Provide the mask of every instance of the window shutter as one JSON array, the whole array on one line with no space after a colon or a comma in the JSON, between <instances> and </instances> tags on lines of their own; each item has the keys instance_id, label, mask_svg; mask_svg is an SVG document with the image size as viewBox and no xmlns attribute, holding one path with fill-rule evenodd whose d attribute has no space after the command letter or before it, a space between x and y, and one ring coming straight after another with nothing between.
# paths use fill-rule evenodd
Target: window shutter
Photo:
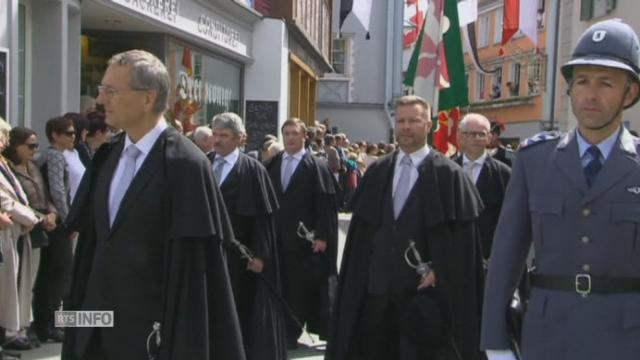
<instances>
[{"instance_id":1,"label":"window shutter","mask_svg":"<svg viewBox=\"0 0 640 360\"><path fill-rule=\"evenodd\" d=\"M593 16L593 0L581 0L581 7L580 20L588 20L592 18Z\"/></svg>"}]
</instances>

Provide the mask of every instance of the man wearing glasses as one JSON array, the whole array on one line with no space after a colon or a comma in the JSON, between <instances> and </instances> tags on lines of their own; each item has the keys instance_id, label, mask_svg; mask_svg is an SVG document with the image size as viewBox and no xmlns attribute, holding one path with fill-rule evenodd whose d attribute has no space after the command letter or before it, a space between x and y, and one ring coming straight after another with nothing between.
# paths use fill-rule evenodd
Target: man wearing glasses
<instances>
[{"instance_id":1,"label":"man wearing glasses","mask_svg":"<svg viewBox=\"0 0 640 360\"><path fill-rule=\"evenodd\" d=\"M483 257L488 262L491 249L492 238L497 224L504 196L511 172L508 166L490 156L486 149L489 143L490 135L490 122L485 116L475 113L469 113L461 120L459 141L461 154L454 159L463 169L475 185L479 192L485 207L479 219L479 225Z\"/></svg>"},{"instance_id":2,"label":"man wearing glasses","mask_svg":"<svg viewBox=\"0 0 640 360\"><path fill-rule=\"evenodd\" d=\"M221 247L222 242L233 239L233 233L209 161L193 143L168 126L163 116L168 101L169 87L169 73L159 59L146 51L132 50L112 56L102 81L98 102L104 106L108 126L124 130L110 142L100 147L78 193L68 220L70 228L80 231L70 295L64 306L68 310L90 310L113 311L113 327L66 328L62 359L95 359L108 360L131 359L245 359L239 326Z\"/></svg>"}]
</instances>

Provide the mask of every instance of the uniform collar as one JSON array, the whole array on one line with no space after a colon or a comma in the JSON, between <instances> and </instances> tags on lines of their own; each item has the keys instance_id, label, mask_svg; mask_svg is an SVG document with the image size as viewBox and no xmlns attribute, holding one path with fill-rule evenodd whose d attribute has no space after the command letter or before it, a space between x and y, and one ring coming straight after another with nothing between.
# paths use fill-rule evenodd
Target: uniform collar
<instances>
[{"instance_id":1,"label":"uniform collar","mask_svg":"<svg viewBox=\"0 0 640 360\"><path fill-rule=\"evenodd\" d=\"M607 138L602 141L596 145L600 151L604 159L606 160L611 152L621 132L620 129L612 134ZM583 158L588 148L592 146L580 133L579 129L576 129L576 135L578 146L579 154L581 159Z\"/></svg>"}]
</instances>

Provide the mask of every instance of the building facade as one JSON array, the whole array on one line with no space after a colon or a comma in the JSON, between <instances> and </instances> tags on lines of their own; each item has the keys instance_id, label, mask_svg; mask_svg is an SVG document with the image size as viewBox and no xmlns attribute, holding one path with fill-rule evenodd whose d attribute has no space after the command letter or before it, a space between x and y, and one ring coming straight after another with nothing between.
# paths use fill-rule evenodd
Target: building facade
<instances>
[{"instance_id":1,"label":"building facade","mask_svg":"<svg viewBox=\"0 0 640 360\"><path fill-rule=\"evenodd\" d=\"M245 117L249 131L256 133L250 140L257 143L265 133L277 134L279 126L288 116L297 116L308 122L315 120L315 81L329 69L331 8L331 0L14 0L7 0L9 5L0 9L0 40L0 80L6 80L0 88L0 116L7 118L11 124L29 126L43 136L45 122L51 117L80 110L81 97L95 97L109 58L115 53L135 48L150 51L164 61L170 73L171 83L170 105L165 116L170 121L179 120L187 131L209 122L213 115L225 111L234 111Z\"/></svg>"},{"instance_id":2,"label":"building facade","mask_svg":"<svg viewBox=\"0 0 640 360\"><path fill-rule=\"evenodd\" d=\"M335 130L346 133L350 139L371 141L390 140L393 124L393 115L392 100L402 94L402 19L403 1L386 0L372 2L370 26L368 33L352 13L347 17L342 28L338 28L338 17L341 1L335 1L334 8L332 63L335 71L325 75L318 83L318 110L317 119L325 121Z\"/></svg>"},{"instance_id":3,"label":"building facade","mask_svg":"<svg viewBox=\"0 0 640 360\"><path fill-rule=\"evenodd\" d=\"M500 54L504 5L500 0L483 0L479 1L478 18L475 24L476 39L480 65L490 73L485 74L475 67L468 51L464 54L469 87L469 111L482 113L490 119L505 124L505 132L501 135L504 141L516 144L520 140L543 130L547 124L543 116L544 99L547 89L545 82L547 58L546 43L547 8L550 0L538 0L538 47L521 33L516 34L503 48L504 54Z\"/></svg>"},{"instance_id":4,"label":"building facade","mask_svg":"<svg viewBox=\"0 0 640 360\"><path fill-rule=\"evenodd\" d=\"M640 9L637 2L632 1L600 0L558 0L560 4L558 67L556 71L560 74L560 66L570 59L572 51L581 35L590 25L606 19L619 18L629 24L640 35ZM555 113L560 129L567 130L576 126L576 119L572 112L569 98L566 94L567 86L563 78L558 76L556 84L556 104ZM640 106L636 106L624 112L624 120L626 127L640 132Z\"/></svg>"}]
</instances>

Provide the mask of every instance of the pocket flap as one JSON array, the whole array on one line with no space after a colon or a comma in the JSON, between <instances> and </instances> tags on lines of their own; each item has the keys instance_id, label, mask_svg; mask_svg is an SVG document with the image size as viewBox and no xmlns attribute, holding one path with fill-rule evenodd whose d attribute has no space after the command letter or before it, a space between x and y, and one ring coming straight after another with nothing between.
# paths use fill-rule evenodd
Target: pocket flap
<instances>
[{"instance_id":1,"label":"pocket flap","mask_svg":"<svg viewBox=\"0 0 640 360\"><path fill-rule=\"evenodd\" d=\"M640 203L630 202L625 202L621 203L612 203L611 212L611 218L614 222L623 221L636 222L640 222Z\"/></svg>"},{"instance_id":2,"label":"pocket flap","mask_svg":"<svg viewBox=\"0 0 640 360\"><path fill-rule=\"evenodd\" d=\"M563 202L562 198L558 195L548 196L535 195L531 195L529 199L529 207L532 212L543 213L548 213L552 214L561 215L563 208Z\"/></svg>"},{"instance_id":3,"label":"pocket flap","mask_svg":"<svg viewBox=\"0 0 640 360\"><path fill-rule=\"evenodd\" d=\"M629 328L638 327L640 326L640 302L637 297L634 296L632 299L625 301L623 308L622 325L625 329Z\"/></svg>"}]
</instances>

